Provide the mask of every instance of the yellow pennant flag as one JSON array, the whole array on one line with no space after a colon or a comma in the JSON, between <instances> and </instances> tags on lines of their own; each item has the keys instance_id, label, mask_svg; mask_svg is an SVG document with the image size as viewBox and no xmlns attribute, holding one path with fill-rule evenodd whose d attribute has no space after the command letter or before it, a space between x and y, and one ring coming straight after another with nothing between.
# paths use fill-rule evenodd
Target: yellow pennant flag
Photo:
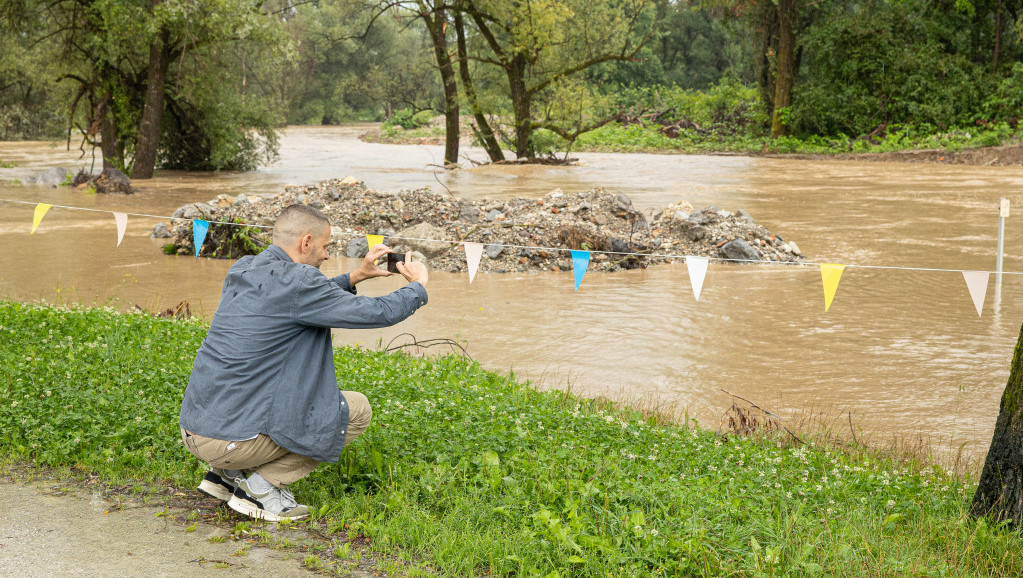
<instances>
[{"instance_id":1,"label":"yellow pennant flag","mask_svg":"<svg viewBox=\"0 0 1023 578\"><path fill-rule=\"evenodd\" d=\"M826 264L822 263L820 265L825 301L825 312L829 309L832 302L842 275L845 265L837 264Z\"/></svg>"},{"instance_id":2,"label":"yellow pennant flag","mask_svg":"<svg viewBox=\"0 0 1023 578\"><path fill-rule=\"evenodd\" d=\"M367 249L368 250L372 249L373 245L382 244L384 237L381 235L373 235L367 234L366 237L368 246Z\"/></svg>"},{"instance_id":3,"label":"yellow pennant flag","mask_svg":"<svg viewBox=\"0 0 1023 578\"><path fill-rule=\"evenodd\" d=\"M46 213L52 206L51 204L40 203L35 206L32 229L30 234L33 234L41 222L43 218Z\"/></svg>"}]
</instances>

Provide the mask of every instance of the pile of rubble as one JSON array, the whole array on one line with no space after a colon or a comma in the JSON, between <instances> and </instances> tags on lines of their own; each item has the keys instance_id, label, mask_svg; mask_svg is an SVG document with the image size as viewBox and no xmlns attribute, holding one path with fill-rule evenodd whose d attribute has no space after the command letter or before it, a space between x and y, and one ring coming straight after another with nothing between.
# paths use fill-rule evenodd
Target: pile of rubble
<instances>
[{"instance_id":1,"label":"pile of rubble","mask_svg":"<svg viewBox=\"0 0 1023 578\"><path fill-rule=\"evenodd\" d=\"M270 243L270 228L281 209L297 202L321 209L333 223L330 253L360 259L367 252L366 234L379 234L396 251L418 253L432 270L463 271L468 267L460 242L477 242L485 245L479 271L492 272L539 270L572 270L570 249L592 251L590 270L613 271L681 260L686 255L749 261L799 262L801 254L795 243L765 229L742 210L732 213L713 206L697 211L684 201L667 206L649 222L625 194L614 194L599 187L583 193L563 193L559 188L540 199L517 198L500 201L461 199L425 189L392 193L369 189L352 177L306 186L286 186L283 193L267 197L222 195L206 203L187 204L178 209L169 228L161 222L154 230L154 236L173 239L164 252L193 255L191 219L237 223L256 226L212 224L200 256L234 258L258 251Z\"/></svg>"}]
</instances>

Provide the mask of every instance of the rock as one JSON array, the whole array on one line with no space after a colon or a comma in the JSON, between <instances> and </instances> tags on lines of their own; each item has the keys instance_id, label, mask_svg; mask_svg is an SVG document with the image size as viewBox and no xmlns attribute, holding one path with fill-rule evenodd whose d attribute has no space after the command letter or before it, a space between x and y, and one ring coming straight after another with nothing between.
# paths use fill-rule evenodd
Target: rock
<instances>
[{"instance_id":1,"label":"rock","mask_svg":"<svg viewBox=\"0 0 1023 578\"><path fill-rule=\"evenodd\" d=\"M617 193L615 197L617 208L622 211L631 212L633 209L633 205L631 200L628 196L623 193Z\"/></svg>"},{"instance_id":2,"label":"rock","mask_svg":"<svg viewBox=\"0 0 1023 578\"><path fill-rule=\"evenodd\" d=\"M459 215L459 219L469 223L477 223L480 219L482 215L482 211L477 207L473 205L467 205L461 208Z\"/></svg>"},{"instance_id":3,"label":"rock","mask_svg":"<svg viewBox=\"0 0 1023 578\"><path fill-rule=\"evenodd\" d=\"M793 254L798 255L802 255L802 253L797 244L793 241L788 241L788 245L789 245Z\"/></svg>"},{"instance_id":4,"label":"rock","mask_svg":"<svg viewBox=\"0 0 1023 578\"><path fill-rule=\"evenodd\" d=\"M362 183L355 176L349 176L344 179L340 181L340 184L346 186L356 185Z\"/></svg>"},{"instance_id":5,"label":"rock","mask_svg":"<svg viewBox=\"0 0 1023 578\"><path fill-rule=\"evenodd\" d=\"M587 201L583 201L583 202L579 204L578 208L580 209L578 210L587 210L591 208L591 204Z\"/></svg>"},{"instance_id":6,"label":"rock","mask_svg":"<svg viewBox=\"0 0 1023 578\"><path fill-rule=\"evenodd\" d=\"M737 239L728 242L721 246L719 250L720 254L727 259L746 260L760 260L760 254L750 245L745 240Z\"/></svg>"},{"instance_id":7,"label":"rock","mask_svg":"<svg viewBox=\"0 0 1023 578\"><path fill-rule=\"evenodd\" d=\"M679 222L676 228L683 237L691 241L702 241L706 236L707 231L705 227L690 219L686 219Z\"/></svg>"},{"instance_id":8,"label":"rock","mask_svg":"<svg viewBox=\"0 0 1023 578\"><path fill-rule=\"evenodd\" d=\"M706 215L702 212L693 213L688 216L687 220L698 225L704 225L709 224L710 221Z\"/></svg>"},{"instance_id":9,"label":"rock","mask_svg":"<svg viewBox=\"0 0 1023 578\"><path fill-rule=\"evenodd\" d=\"M204 203L195 203L182 206L173 213L172 218L179 219L207 219L209 214L212 213L213 207Z\"/></svg>"},{"instance_id":10,"label":"rock","mask_svg":"<svg viewBox=\"0 0 1023 578\"><path fill-rule=\"evenodd\" d=\"M751 217L747 211L743 209L738 209L737 213L738 217L744 220L750 224L756 224L755 220Z\"/></svg>"},{"instance_id":11,"label":"rock","mask_svg":"<svg viewBox=\"0 0 1023 578\"><path fill-rule=\"evenodd\" d=\"M445 230L424 222L397 232L395 236L401 238L403 243L416 250L431 258L438 255L451 247L450 237Z\"/></svg>"},{"instance_id":12,"label":"rock","mask_svg":"<svg viewBox=\"0 0 1023 578\"><path fill-rule=\"evenodd\" d=\"M502 212L496 209L493 209L488 212L486 219L488 221L494 221L504 216Z\"/></svg>"},{"instance_id":13,"label":"rock","mask_svg":"<svg viewBox=\"0 0 1023 578\"><path fill-rule=\"evenodd\" d=\"M504 250L504 246L501 244L489 244L484 247L484 251L490 259L496 259L501 256L501 255Z\"/></svg>"},{"instance_id":14,"label":"rock","mask_svg":"<svg viewBox=\"0 0 1023 578\"><path fill-rule=\"evenodd\" d=\"M45 170L27 179L25 184L42 185L60 185L69 179L69 177L73 178L75 173L72 169L54 167Z\"/></svg>"},{"instance_id":15,"label":"rock","mask_svg":"<svg viewBox=\"0 0 1023 578\"><path fill-rule=\"evenodd\" d=\"M368 242L365 236L359 236L350 240L347 244L345 250L345 255L350 258L364 258L368 252Z\"/></svg>"},{"instance_id":16,"label":"rock","mask_svg":"<svg viewBox=\"0 0 1023 578\"><path fill-rule=\"evenodd\" d=\"M596 224L602 226L607 225L609 221L605 215L601 214L596 214L590 219Z\"/></svg>"},{"instance_id":17,"label":"rock","mask_svg":"<svg viewBox=\"0 0 1023 578\"><path fill-rule=\"evenodd\" d=\"M623 239L617 238L612 238L610 241L611 247L611 251L618 253L625 253L632 252L629 242Z\"/></svg>"},{"instance_id":18,"label":"rock","mask_svg":"<svg viewBox=\"0 0 1023 578\"><path fill-rule=\"evenodd\" d=\"M243 193L237 196L234 200L234 204L242 205L246 204L250 204L251 202L246 195Z\"/></svg>"},{"instance_id":19,"label":"rock","mask_svg":"<svg viewBox=\"0 0 1023 578\"><path fill-rule=\"evenodd\" d=\"M173 237L165 222L159 222L154 226L151 234L151 238L168 238Z\"/></svg>"},{"instance_id":20,"label":"rock","mask_svg":"<svg viewBox=\"0 0 1023 578\"><path fill-rule=\"evenodd\" d=\"M93 181L97 193L109 194L113 193L120 194L133 194L135 189L131 186L129 177L117 169L109 168L104 170Z\"/></svg>"}]
</instances>

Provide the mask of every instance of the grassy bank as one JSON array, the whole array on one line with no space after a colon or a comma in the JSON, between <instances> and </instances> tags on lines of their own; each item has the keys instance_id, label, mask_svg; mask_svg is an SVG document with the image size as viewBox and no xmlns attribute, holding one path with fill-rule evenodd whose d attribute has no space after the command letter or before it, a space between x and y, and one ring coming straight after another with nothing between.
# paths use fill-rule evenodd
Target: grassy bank
<instances>
[{"instance_id":1,"label":"grassy bank","mask_svg":"<svg viewBox=\"0 0 1023 578\"><path fill-rule=\"evenodd\" d=\"M843 452L714 434L691 423L681 427L556 392L544 392L456 357L422 359L343 347L335 352L341 387L366 392L375 408L370 430L343 454L338 466L323 466L293 488L340 543L360 535L370 539L372 547L404 559L428 573L455 575L626 576L676 575L811 575L1016 576L1023 573L1023 541L1017 533L965 515L973 487L934 468L896 463L864 452ZM203 470L178 442L177 413L195 352L205 334L205 325L97 310L71 310L0 301L0 453L41 465L71 466L113 481L169 482L190 492Z\"/></svg>"},{"instance_id":2,"label":"grassy bank","mask_svg":"<svg viewBox=\"0 0 1023 578\"><path fill-rule=\"evenodd\" d=\"M940 132L923 132L910 127L892 127L883 136L876 138L824 137L817 136L773 138L751 134L711 133L682 129L676 138L667 137L658 125L640 124L626 126L611 124L582 135L573 146L573 150L604 152L655 152L705 153L726 152L753 154L767 153L820 154L881 153L916 150L946 150L954 152L982 147L1020 143L1019 133L1007 125L997 126L986 129L957 129Z\"/></svg>"}]
</instances>

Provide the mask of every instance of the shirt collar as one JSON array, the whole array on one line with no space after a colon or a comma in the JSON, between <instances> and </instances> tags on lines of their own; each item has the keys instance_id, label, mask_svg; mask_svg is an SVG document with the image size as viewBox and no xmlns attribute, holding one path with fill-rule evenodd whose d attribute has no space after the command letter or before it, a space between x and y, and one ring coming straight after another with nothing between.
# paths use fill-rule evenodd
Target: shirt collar
<instances>
[{"instance_id":1,"label":"shirt collar","mask_svg":"<svg viewBox=\"0 0 1023 578\"><path fill-rule=\"evenodd\" d=\"M280 260L286 260L284 261L294 262L292 258L284 251L284 249L272 243L264 252L268 252Z\"/></svg>"}]
</instances>

